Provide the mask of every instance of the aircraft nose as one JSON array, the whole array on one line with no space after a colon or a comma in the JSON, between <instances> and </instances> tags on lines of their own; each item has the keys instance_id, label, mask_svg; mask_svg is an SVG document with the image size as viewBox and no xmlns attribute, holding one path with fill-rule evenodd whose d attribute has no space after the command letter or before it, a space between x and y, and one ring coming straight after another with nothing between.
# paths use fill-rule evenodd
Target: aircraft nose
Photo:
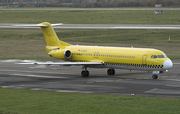
<instances>
[{"instance_id":1,"label":"aircraft nose","mask_svg":"<svg viewBox=\"0 0 180 114\"><path fill-rule=\"evenodd\" d=\"M165 60L163 64L164 69L169 69L173 67L173 64L171 60Z\"/></svg>"}]
</instances>

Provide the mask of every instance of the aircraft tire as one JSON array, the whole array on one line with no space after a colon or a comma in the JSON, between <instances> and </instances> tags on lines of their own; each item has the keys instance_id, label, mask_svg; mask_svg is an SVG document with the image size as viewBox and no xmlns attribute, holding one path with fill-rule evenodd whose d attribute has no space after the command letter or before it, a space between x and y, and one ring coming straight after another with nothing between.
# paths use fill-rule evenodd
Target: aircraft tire
<instances>
[{"instance_id":1,"label":"aircraft tire","mask_svg":"<svg viewBox=\"0 0 180 114\"><path fill-rule=\"evenodd\" d=\"M88 70L84 71L86 72L86 77L89 77L89 71Z\"/></svg>"},{"instance_id":2,"label":"aircraft tire","mask_svg":"<svg viewBox=\"0 0 180 114\"><path fill-rule=\"evenodd\" d=\"M155 73L152 77L153 79L157 79L158 77L157 73L156 75Z\"/></svg>"},{"instance_id":3,"label":"aircraft tire","mask_svg":"<svg viewBox=\"0 0 180 114\"><path fill-rule=\"evenodd\" d=\"M84 77L88 77L89 75L89 71L88 70L84 70L81 72L81 76Z\"/></svg>"},{"instance_id":4,"label":"aircraft tire","mask_svg":"<svg viewBox=\"0 0 180 114\"><path fill-rule=\"evenodd\" d=\"M113 69L108 69L107 72L108 75L114 75L115 74L115 70Z\"/></svg>"},{"instance_id":5,"label":"aircraft tire","mask_svg":"<svg viewBox=\"0 0 180 114\"><path fill-rule=\"evenodd\" d=\"M115 75L115 70L113 69L111 69L112 73L111 75Z\"/></svg>"},{"instance_id":6,"label":"aircraft tire","mask_svg":"<svg viewBox=\"0 0 180 114\"><path fill-rule=\"evenodd\" d=\"M111 69L108 69L107 72L108 75L111 75Z\"/></svg>"}]
</instances>

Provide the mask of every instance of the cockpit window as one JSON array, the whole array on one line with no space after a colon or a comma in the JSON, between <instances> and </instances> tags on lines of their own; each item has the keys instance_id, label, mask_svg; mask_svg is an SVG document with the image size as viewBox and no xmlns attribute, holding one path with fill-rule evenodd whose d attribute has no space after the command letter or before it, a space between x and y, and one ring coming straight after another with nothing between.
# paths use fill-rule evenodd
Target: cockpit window
<instances>
[{"instance_id":1,"label":"cockpit window","mask_svg":"<svg viewBox=\"0 0 180 114\"><path fill-rule=\"evenodd\" d=\"M151 59L158 58L167 58L167 56L165 55L153 55L152 54Z\"/></svg>"},{"instance_id":2,"label":"cockpit window","mask_svg":"<svg viewBox=\"0 0 180 114\"><path fill-rule=\"evenodd\" d=\"M155 54L153 58L157 58L157 56Z\"/></svg>"},{"instance_id":3,"label":"cockpit window","mask_svg":"<svg viewBox=\"0 0 180 114\"><path fill-rule=\"evenodd\" d=\"M164 56L162 55L158 55L158 58L164 58Z\"/></svg>"},{"instance_id":4,"label":"cockpit window","mask_svg":"<svg viewBox=\"0 0 180 114\"><path fill-rule=\"evenodd\" d=\"M152 54L151 59L156 58L158 57L155 55L153 55Z\"/></svg>"},{"instance_id":5,"label":"cockpit window","mask_svg":"<svg viewBox=\"0 0 180 114\"><path fill-rule=\"evenodd\" d=\"M167 57L164 53L164 57L167 58Z\"/></svg>"}]
</instances>

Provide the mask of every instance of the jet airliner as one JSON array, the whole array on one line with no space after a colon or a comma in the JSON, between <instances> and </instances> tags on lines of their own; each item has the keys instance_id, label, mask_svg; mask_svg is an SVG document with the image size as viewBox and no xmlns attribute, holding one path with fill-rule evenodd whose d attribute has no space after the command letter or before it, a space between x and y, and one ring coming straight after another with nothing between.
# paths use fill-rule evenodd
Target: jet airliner
<instances>
[{"instance_id":1,"label":"jet airliner","mask_svg":"<svg viewBox=\"0 0 180 114\"><path fill-rule=\"evenodd\" d=\"M78 65L84 66L81 68L83 68L81 72L82 77L88 77L90 73L87 69L88 67L97 68L108 68L107 73L109 75L115 75L115 69L141 70L150 71L151 71L153 75L152 76L153 80L158 78L158 74L168 70L168 69L172 68L173 64L171 60L167 57L165 53L159 50L155 49L146 48L120 47L114 47L92 46L88 46L72 45L68 43L61 41L57 36L52 26L57 25L55 24L51 24L47 22L44 22L34 26L42 27L41 28L47 45L46 47L46 51L50 57L52 57L58 59L64 60L66 62L54 62L50 63L46 62L45 63L41 62L37 63L18 63L21 64L30 64L43 65L41 64L48 65L58 65L62 66L62 65L66 66L75 65L80 66Z\"/></svg>"}]
</instances>

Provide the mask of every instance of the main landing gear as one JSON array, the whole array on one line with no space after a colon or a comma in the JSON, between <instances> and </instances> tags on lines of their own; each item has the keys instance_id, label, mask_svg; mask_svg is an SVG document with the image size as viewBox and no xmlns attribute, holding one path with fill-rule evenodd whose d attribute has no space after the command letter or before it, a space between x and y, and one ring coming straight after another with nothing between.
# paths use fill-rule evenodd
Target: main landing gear
<instances>
[{"instance_id":1,"label":"main landing gear","mask_svg":"<svg viewBox=\"0 0 180 114\"><path fill-rule=\"evenodd\" d=\"M84 70L81 72L81 76L84 77L89 77L89 71L88 70Z\"/></svg>"},{"instance_id":2,"label":"main landing gear","mask_svg":"<svg viewBox=\"0 0 180 114\"><path fill-rule=\"evenodd\" d=\"M115 70L113 69L108 69L107 72L108 75L114 75L115 74Z\"/></svg>"},{"instance_id":3,"label":"main landing gear","mask_svg":"<svg viewBox=\"0 0 180 114\"><path fill-rule=\"evenodd\" d=\"M82 77L89 77L89 70L88 72L87 67L83 67L82 69L86 69L82 71L81 74Z\"/></svg>"}]
</instances>

